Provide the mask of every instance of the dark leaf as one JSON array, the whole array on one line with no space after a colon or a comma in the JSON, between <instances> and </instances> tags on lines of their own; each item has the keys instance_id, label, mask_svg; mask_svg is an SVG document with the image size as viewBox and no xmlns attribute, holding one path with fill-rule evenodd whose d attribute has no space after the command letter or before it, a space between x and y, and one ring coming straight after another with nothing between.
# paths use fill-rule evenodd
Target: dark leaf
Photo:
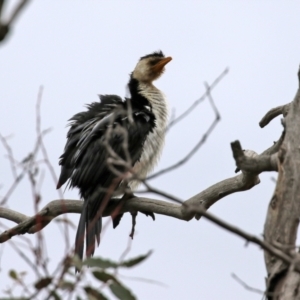
<instances>
[{"instance_id":1,"label":"dark leaf","mask_svg":"<svg viewBox=\"0 0 300 300\"><path fill-rule=\"evenodd\" d=\"M58 294L54 291L53 291L49 294L56 300L61 300L61 299ZM51 297L50 299L52 299Z\"/></svg>"},{"instance_id":2,"label":"dark leaf","mask_svg":"<svg viewBox=\"0 0 300 300\"><path fill-rule=\"evenodd\" d=\"M110 280L117 281L117 280L114 276L103 271L94 271L93 273L94 277L100 281L105 282L109 281Z\"/></svg>"},{"instance_id":3,"label":"dark leaf","mask_svg":"<svg viewBox=\"0 0 300 300\"><path fill-rule=\"evenodd\" d=\"M148 258L152 253L152 251L149 251L147 254L139 256L135 258L128 260L124 261L119 265L122 267L132 267L138 264Z\"/></svg>"},{"instance_id":4,"label":"dark leaf","mask_svg":"<svg viewBox=\"0 0 300 300\"><path fill-rule=\"evenodd\" d=\"M112 268L116 268L118 267L118 263L108 260L104 259L97 257L99 258L88 258L84 261L84 265L86 265L90 267L98 267L103 269Z\"/></svg>"},{"instance_id":5,"label":"dark leaf","mask_svg":"<svg viewBox=\"0 0 300 300\"><path fill-rule=\"evenodd\" d=\"M136 298L131 292L131 291L124 286L122 285L118 282L114 282L109 285L111 286L109 286L112 292L118 299L123 300L136 300Z\"/></svg>"},{"instance_id":6,"label":"dark leaf","mask_svg":"<svg viewBox=\"0 0 300 300\"><path fill-rule=\"evenodd\" d=\"M92 287L87 286L85 287L84 288L84 289L87 295L92 298L92 297L97 300L108 300L108 298L100 292L92 288Z\"/></svg>"},{"instance_id":7,"label":"dark leaf","mask_svg":"<svg viewBox=\"0 0 300 300\"><path fill-rule=\"evenodd\" d=\"M50 277L47 277L43 278L36 282L34 286L35 286L35 288L39 290L44 288L48 286L52 281L52 278Z\"/></svg>"},{"instance_id":8,"label":"dark leaf","mask_svg":"<svg viewBox=\"0 0 300 300\"><path fill-rule=\"evenodd\" d=\"M17 271L11 270L9 271L9 275L12 279L17 280L18 278L18 274L15 272Z\"/></svg>"}]
</instances>

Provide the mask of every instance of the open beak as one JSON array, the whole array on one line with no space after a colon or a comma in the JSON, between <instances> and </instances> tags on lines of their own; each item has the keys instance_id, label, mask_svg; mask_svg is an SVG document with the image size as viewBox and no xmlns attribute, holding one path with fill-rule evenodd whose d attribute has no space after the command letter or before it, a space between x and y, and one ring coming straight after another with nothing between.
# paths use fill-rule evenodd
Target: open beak
<instances>
[{"instance_id":1,"label":"open beak","mask_svg":"<svg viewBox=\"0 0 300 300\"><path fill-rule=\"evenodd\" d=\"M159 62L152 67L153 71L158 73L162 71L165 65L171 61L172 59L172 57L168 57L161 59Z\"/></svg>"}]
</instances>

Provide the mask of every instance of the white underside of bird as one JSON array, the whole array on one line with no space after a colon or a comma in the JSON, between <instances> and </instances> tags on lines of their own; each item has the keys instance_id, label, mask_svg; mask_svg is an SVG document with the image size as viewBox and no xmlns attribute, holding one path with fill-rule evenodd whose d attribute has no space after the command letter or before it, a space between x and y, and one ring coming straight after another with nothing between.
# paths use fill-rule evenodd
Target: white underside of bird
<instances>
[{"instance_id":1,"label":"white underside of bird","mask_svg":"<svg viewBox=\"0 0 300 300\"><path fill-rule=\"evenodd\" d=\"M133 173L140 179L146 179L149 174L154 168L157 164L161 156L165 141L165 136L167 127L168 119L168 104L165 96L162 92L152 85L153 86L145 85L140 85L141 90L141 94L147 98L152 105L152 111L156 118L156 125L153 131L148 135L143 147L144 148L140 159L133 167ZM134 191L137 189L141 182L140 180L131 180L129 183L129 187Z\"/></svg>"}]
</instances>

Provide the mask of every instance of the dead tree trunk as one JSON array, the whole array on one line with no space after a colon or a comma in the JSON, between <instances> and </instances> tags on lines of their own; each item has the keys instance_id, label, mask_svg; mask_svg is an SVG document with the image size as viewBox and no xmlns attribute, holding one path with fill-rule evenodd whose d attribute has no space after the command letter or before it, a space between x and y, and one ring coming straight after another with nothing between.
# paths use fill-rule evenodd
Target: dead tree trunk
<instances>
[{"instance_id":1,"label":"dead tree trunk","mask_svg":"<svg viewBox=\"0 0 300 300\"><path fill-rule=\"evenodd\" d=\"M299 225L300 205L300 89L298 89L295 98L291 103L279 108L284 115L283 124L285 130L284 139L278 152L278 178L276 187L268 208L264 231L264 237L266 241L285 252L293 258L293 263L289 265L266 251L264 252L266 268L267 268L266 294L269 300L289 300L300 299L300 278L299 267L300 257L297 251L296 242L297 233ZM299 87L300 85L300 69L298 73ZM269 115L270 120L279 113L273 115Z\"/></svg>"}]
</instances>

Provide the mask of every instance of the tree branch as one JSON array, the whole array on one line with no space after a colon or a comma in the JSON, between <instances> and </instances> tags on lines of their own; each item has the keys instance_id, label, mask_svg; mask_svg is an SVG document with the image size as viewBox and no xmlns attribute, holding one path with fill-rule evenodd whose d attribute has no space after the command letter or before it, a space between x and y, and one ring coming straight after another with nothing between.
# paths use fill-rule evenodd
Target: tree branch
<instances>
[{"instance_id":1,"label":"tree branch","mask_svg":"<svg viewBox=\"0 0 300 300\"><path fill-rule=\"evenodd\" d=\"M120 212L125 212L129 211L134 207L135 210L150 210L154 212L184 220L189 221L191 215L200 215L204 217L223 228L243 238L248 241L260 246L263 249L290 265L295 263L296 256L290 255L265 241L238 228L205 211L206 208L194 206L191 198L181 205L170 203L163 201L144 198L134 198L127 201L122 208ZM74 200L53 200L36 215L30 218L7 209L0 209L0 217L9 219L15 221L25 220L18 225L5 232L0 235L0 242L3 243L18 233L21 234L27 230L28 233L33 233L40 230L48 224L53 217L68 212L77 213L81 213L82 207L82 201ZM111 213L119 204L119 200L112 200L110 204L105 211L103 215L110 215ZM299 272L300 270L299 266L295 264L295 269ZM40 218L41 223L37 223Z\"/></svg>"},{"instance_id":2,"label":"tree branch","mask_svg":"<svg viewBox=\"0 0 300 300\"><path fill-rule=\"evenodd\" d=\"M204 83L206 90L205 94L198 99L188 110L176 119L171 122L168 127L169 128L188 114L189 114L191 110L195 109L196 106L207 97L208 97L210 104L215 115L215 117L213 121L201 138L188 154L176 163L151 175L147 179L149 180L171 171L179 167L187 162L203 145L206 141L217 125L221 118L220 114L215 104L211 94L212 89L216 86L223 77L227 74L229 70L225 69L219 77L210 85L206 82Z\"/></svg>"},{"instance_id":3,"label":"tree branch","mask_svg":"<svg viewBox=\"0 0 300 300\"><path fill-rule=\"evenodd\" d=\"M4 40L7 35L12 24L20 13L29 2L31 0L20 0L18 4L13 11L11 15L6 22L3 22L2 13L2 9L4 2L4 0L1 0L0 3L0 18L1 16L0 23L0 42Z\"/></svg>"},{"instance_id":4,"label":"tree branch","mask_svg":"<svg viewBox=\"0 0 300 300\"><path fill-rule=\"evenodd\" d=\"M276 144L265 151L260 157L254 152L249 150L245 152L242 151L239 142L234 149L237 157L242 157L242 162L246 161L246 167L242 166L242 173L236 176L224 180L213 185L182 203L176 204L164 201L145 198L135 198L127 200L120 208L120 199L111 199L108 204L102 216L110 216L116 209L121 213L136 211L146 211L164 215L182 220L190 221L194 217L198 220L203 216L203 212L211 207L215 203L224 197L236 192L248 190L260 182L258 175L260 172L264 171L265 167L259 167L259 161L264 161L268 168L270 166L264 160L266 153L272 153L276 151L283 138L283 135ZM12 221L18 223L18 225L0 234L0 243L3 243L15 235L27 233L34 233L39 231L50 223L52 219L62 214L69 213L81 213L83 201L75 200L54 200L49 203L33 217L29 217L4 207L0 208L0 218L4 218ZM254 160L257 163L258 167L250 167ZM272 166L274 167L274 160L269 160ZM201 213L196 212L200 209ZM191 211L190 207L195 209Z\"/></svg>"},{"instance_id":5,"label":"tree branch","mask_svg":"<svg viewBox=\"0 0 300 300\"><path fill-rule=\"evenodd\" d=\"M123 213L133 211L147 211L172 217L179 219L188 221L195 217L199 219L199 215L189 209L190 206L197 207L205 210L222 198L235 192L247 190L260 182L258 176L245 173L234 177L221 181L189 199L181 204L175 204L164 201L145 198L134 198L126 201L120 209L120 199L111 199L102 216L108 216L112 214L115 209L119 209ZM15 235L27 233L34 233L47 226L52 219L62 214L69 213L81 213L83 201L74 200L54 200L49 203L39 212L34 217L29 217L4 207L0 208L0 217L19 223L18 225L4 232L0 236L0 243L3 243Z\"/></svg>"},{"instance_id":6,"label":"tree branch","mask_svg":"<svg viewBox=\"0 0 300 300\"><path fill-rule=\"evenodd\" d=\"M285 116L289 108L290 104L291 103L274 108L267 112L265 116L263 117L259 123L260 127L262 128L269 124L270 120L271 121L279 115L281 115L281 114Z\"/></svg>"},{"instance_id":7,"label":"tree branch","mask_svg":"<svg viewBox=\"0 0 300 300\"><path fill-rule=\"evenodd\" d=\"M277 153L275 153L271 155L261 154L263 155L258 155L251 152L246 155L246 151L243 151L241 145L239 141L236 141L231 143L232 152L238 168L244 171L258 174L264 171L278 171L278 164Z\"/></svg>"}]
</instances>

